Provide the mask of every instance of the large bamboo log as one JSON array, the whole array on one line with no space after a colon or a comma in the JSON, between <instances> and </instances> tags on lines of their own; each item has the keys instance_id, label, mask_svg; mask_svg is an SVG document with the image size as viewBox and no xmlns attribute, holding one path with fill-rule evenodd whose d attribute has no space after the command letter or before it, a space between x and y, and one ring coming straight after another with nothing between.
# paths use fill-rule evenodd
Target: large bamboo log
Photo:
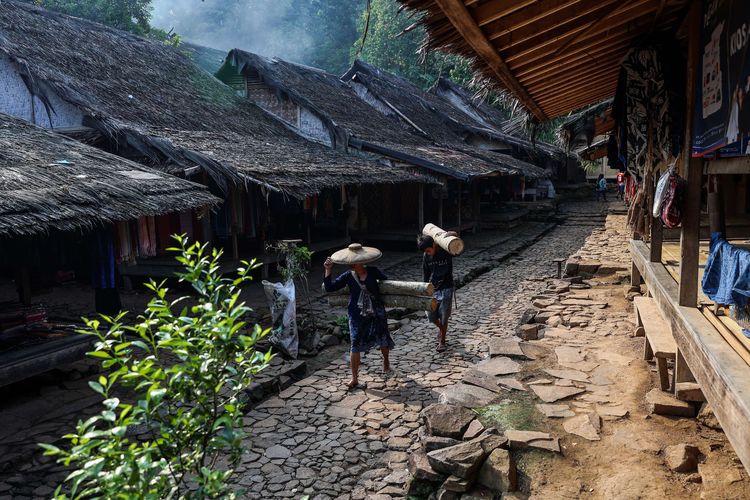
<instances>
[{"instance_id":1,"label":"large bamboo log","mask_svg":"<svg viewBox=\"0 0 750 500\"><path fill-rule=\"evenodd\" d=\"M431 297L434 293L434 284L426 282L413 282L389 280L378 281L379 289L381 294L419 296L424 296ZM348 289L345 288L331 293L328 295L348 295ZM328 294L325 289L325 285L321 285L322 292Z\"/></svg>"},{"instance_id":2,"label":"large bamboo log","mask_svg":"<svg viewBox=\"0 0 750 500\"><path fill-rule=\"evenodd\" d=\"M424 226L422 231L424 235L432 237L436 244L452 255L455 256L462 254L464 250L464 243L462 239L457 236L450 234L434 224L429 223Z\"/></svg>"},{"instance_id":3,"label":"large bamboo log","mask_svg":"<svg viewBox=\"0 0 750 500\"><path fill-rule=\"evenodd\" d=\"M386 307L397 307L415 310L435 311L437 308L437 300L432 297L420 296L419 297L413 296L385 294L380 296ZM329 306L338 307L346 307L349 303L349 295L328 295Z\"/></svg>"}]
</instances>

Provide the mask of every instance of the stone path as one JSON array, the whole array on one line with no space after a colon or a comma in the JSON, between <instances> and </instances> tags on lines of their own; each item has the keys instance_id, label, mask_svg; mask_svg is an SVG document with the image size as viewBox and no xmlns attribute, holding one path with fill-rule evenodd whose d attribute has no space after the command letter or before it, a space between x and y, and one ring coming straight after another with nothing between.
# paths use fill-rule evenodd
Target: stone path
<instances>
[{"instance_id":1,"label":"stone path","mask_svg":"<svg viewBox=\"0 0 750 500\"><path fill-rule=\"evenodd\" d=\"M249 488L249 496L256 498L292 498L306 493L316 498L362 498L380 494L383 498L403 496L408 474L406 463L409 452L418 448L419 411L439 398L439 390L460 381L465 368L476 363L487 354L489 338L513 335L519 318L528 305L530 298L545 286L540 279L555 272L554 258L567 256L579 248L592 227L565 226L554 230L537 243L461 288L458 293L459 305L451 321L447 352L439 354L434 351L435 328L418 315L401 320L403 325L395 335L397 346L391 357L397 375L385 380L381 373L379 354L369 354L364 358L361 380L367 383L367 390L348 393L343 388L349 377L347 359L343 357L259 406L247 415L246 421L256 433L250 443L252 452L239 471L239 482Z\"/></svg>"}]
</instances>

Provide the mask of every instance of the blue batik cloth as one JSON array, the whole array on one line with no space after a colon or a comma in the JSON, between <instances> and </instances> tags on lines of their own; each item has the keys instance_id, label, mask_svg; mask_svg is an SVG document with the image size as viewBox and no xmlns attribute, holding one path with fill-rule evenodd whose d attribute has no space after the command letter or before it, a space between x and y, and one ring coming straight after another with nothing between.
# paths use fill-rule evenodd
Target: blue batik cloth
<instances>
[{"instance_id":1,"label":"blue batik cloth","mask_svg":"<svg viewBox=\"0 0 750 500\"><path fill-rule=\"evenodd\" d=\"M740 309L746 308L750 302L750 251L730 245L727 241L722 238L721 233L712 233L709 255L706 264L702 284L704 294L717 304L728 305L733 305Z\"/></svg>"}]
</instances>

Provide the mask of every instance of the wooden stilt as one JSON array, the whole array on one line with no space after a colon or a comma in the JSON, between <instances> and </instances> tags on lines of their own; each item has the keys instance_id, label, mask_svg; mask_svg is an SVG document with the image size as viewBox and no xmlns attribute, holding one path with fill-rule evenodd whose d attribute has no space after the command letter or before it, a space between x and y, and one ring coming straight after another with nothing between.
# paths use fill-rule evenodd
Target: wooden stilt
<instances>
[{"instance_id":1,"label":"wooden stilt","mask_svg":"<svg viewBox=\"0 0 750 500\"><path fill-rule=\"evenodd\" d=\"M425 224L424 215L424 184L419 184L418 199L418 230L421 231Z\"/></svg>"},{"instance_id":2,"label":"wooden stilt","mask_svg":"<svg viewBox=\"0 0 750 500\"><path fill-rule=\"evenodd\" d=\"M679 305L689 307L697 307L698 267L699 257L700 217L701 190L703 170L703 159L691 157L695 95L696 67L700 54L701 3L695 0L692 6L689 20L687 77L686 82L687 109L685 116L685 130L682 157L682 164L684 168L684 176L687 180L680 244L681 250L679 295Z\"/></svg>"}]
</instances>

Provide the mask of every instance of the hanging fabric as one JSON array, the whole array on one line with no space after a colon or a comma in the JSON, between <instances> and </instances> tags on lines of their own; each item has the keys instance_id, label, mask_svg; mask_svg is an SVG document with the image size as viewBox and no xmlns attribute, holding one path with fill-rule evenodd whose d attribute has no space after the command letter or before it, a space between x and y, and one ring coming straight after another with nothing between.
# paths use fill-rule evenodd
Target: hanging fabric
<instances>
[{"instance_id":1,"label":"hanging fabric","mask_svg":"<svg viewBox=\"0 0 750 500\"><path fill-rule=\"evenodd\" d=\"M129 221L121 221L116 223L116 248L115 255L117 263L134 263L136 255L133 248Z\"/></svg>"}]
</instances>

